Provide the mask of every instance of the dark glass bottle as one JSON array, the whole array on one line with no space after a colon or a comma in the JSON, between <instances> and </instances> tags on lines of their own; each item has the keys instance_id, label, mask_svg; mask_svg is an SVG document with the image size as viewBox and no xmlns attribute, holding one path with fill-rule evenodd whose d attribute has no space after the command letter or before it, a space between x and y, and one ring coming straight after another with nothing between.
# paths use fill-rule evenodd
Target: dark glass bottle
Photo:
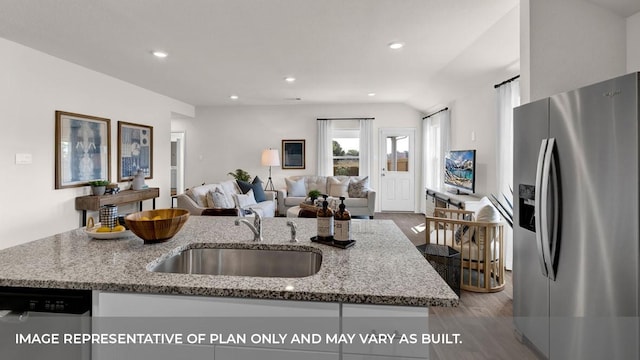
<instances>
[{"instance_id":1,"label":"dark glass bottle","mask_svg":"<svg viewBox=\"0 0 640 360\"><path fill-rule=\"evenodd\" d=\"M338 243L343 243L348 242L351 238L351 216L344 203L345 197L340 197L341 203L339 206L339 210L335 213L334 218L334 241Z\"/></svg>"},{"instance_id":2,"label":"dark glass bottle","mask_svg":"<svg viewBox=\"0 0 640 360\"><path fill-rule=\"evenodd\" d=\"M334 230L334 214L333 210L328 207L327 195L323 195L324 199L322 203L322 207L318 210L316 215L317 219L317 236L318 240L327 241L333 240Z\"/></svg>"}]
</instances>

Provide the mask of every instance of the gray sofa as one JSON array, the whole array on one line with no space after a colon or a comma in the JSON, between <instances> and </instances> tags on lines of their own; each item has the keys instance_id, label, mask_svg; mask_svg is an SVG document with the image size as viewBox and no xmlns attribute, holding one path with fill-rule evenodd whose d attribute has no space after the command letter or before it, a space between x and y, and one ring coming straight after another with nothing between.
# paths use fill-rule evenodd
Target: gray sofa
<instances>
[{"instance_id":1,"label":"gray sofa","mask_svg":"<svg viewBox=\"0 0 640 360\"><path fill-rule=\"evenodd\" d=\"M320 193L329 195L330 205L335 208L340 203L337 199L339 195L346 195L345 206L352 216L367 216L373 220L375 208L375 200L376 192L369 187L368 177L348 176L294 176L285 178L286 188L277 190L277 200L278 214L282 216L286 214L288 209L295 206L299 206L307 197L309 190L318 190ZM345 182L347 185L345 193Z\"/></svg>"},{"instance_id":2,"label":"gray sofa","mask_svg":"<svg viewBox=\"0 0 640 360\"><path fill-rule=\"evenodd\" d=\"M213 215L218 213L223 214L233 213L233 211L226 211L216 212L210 210L217 209L225 210L236 209L235 213L239 216L244 216L239 208L250 208L256 210L263 217L274 217L276 207L275 196L275 192L265 192L267 199L264 201L251 204L245 203L254 195L247 194L243 194L235 180L230 180L215 184L205 184L191 188L184 193L177 195L177 207L187 209L191 215ZM224 205L220 206L213 203L212 193L216 193L222 197Z\"/></svg>"}]
</instances>

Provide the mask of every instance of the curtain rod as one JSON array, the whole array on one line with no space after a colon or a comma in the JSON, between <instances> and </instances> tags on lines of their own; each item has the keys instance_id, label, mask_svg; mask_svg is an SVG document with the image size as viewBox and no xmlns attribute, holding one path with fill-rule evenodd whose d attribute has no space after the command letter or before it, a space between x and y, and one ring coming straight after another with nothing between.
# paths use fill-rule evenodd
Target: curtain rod
<instances>
[{"instance_id":1,"label":"curtain rod","mask_svg":"<svg viewBox=\"0 0 640 360\"><path fill-rule=\"evenodd\" d=\"M435 115L441 112L449 110L448 109L448 107L446 107L442 109L437 111L422 118L423 120L430 117Z\"/></svg>"},{"instance_id":2,"label":"curtain rod","mask_svg":"<svg viewBox=\"0 0 640 360\"><path fill-rule=\"evenodd\" d=\"M498 84L494 85L494 88L497 88L503 85L513 81L519 78L520 76L521 75L517 75L513 77Z\"/></svg>"},{"instance_id":3,"label":"curtain rod","mask_svg":"<svg viewBox=\"0 0 640 360\"><path fill-rule=\"evenodd\" d=\"M375 118L370 118L358 117L356 118L317 118L318 121L325 120L375 120Z\"/></svg>"}]
</instances>

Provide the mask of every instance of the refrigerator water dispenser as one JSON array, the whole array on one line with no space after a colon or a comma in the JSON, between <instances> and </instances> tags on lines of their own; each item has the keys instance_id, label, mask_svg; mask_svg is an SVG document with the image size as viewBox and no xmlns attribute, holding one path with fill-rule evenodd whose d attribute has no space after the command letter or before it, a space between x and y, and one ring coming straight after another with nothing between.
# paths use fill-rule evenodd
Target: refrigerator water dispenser
<instances>
[{"instance_id":1,"label":"refrigerator water dispenser","mask_svg":"<svg viewBox=\"0 0 640 360\"><path fill-rule=\"evenodd\" d=\"M519 187L519 217L519 225L523 228L535 232L535 187L531 185L520 184Z\"/></svg>"}]
</instances>

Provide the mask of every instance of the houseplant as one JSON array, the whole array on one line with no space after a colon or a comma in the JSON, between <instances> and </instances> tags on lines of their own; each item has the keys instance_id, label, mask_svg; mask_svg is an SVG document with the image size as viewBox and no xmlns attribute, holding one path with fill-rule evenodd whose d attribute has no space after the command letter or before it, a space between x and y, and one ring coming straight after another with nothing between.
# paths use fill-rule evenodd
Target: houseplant
<instances>
[{"instance_id":1,"label":"houseplant","mask_svg":"<svg viewBox=\"0 0 640 360\"><path fill-rule=\"evenodd\" d=\"M490 200L510 227L513 228L513 205L511 200L506 195L502 194L504 200L506 205L501 202L494 194L491 194L492 198ZM513 196L513 191L510 187L511 197Z\"/></svg>"},{"instance_id":2,"label":"houseplant","mask_svg":"<svg viewBox=\"0 0 640 360\"><path fill-rule=\"evenodd\" d=\"M235 172L230 172L227 174L233 177L237 180L248 182L250 181L251 177L251 175L247 172L241 169L236 169Z\"/></svg>"},{"instance_id":3,"label":"houseplant","mask_svg":"<svg viewBox=\"0 0 640 360\"><path fill-rule=\"evenodd\" d=\"M308 197L309 197L312 204L314 204L316 200L321 194L322 193L318 190L314 189L315 190L310 190L308 193Z\"/></svg>"},{"instance_id":4,"label":"houseplant","mask_svg":"<svg viewBox=\"0 0 640 360\"><path fill-rule=\"evenodd\" d=\"M95 181L90 181L87 183L91 186L92 190L92 194L96 196L104 195L106 188L106 187L110 182L107 180L93 180Z\"/></svg>"}]
</instances>

